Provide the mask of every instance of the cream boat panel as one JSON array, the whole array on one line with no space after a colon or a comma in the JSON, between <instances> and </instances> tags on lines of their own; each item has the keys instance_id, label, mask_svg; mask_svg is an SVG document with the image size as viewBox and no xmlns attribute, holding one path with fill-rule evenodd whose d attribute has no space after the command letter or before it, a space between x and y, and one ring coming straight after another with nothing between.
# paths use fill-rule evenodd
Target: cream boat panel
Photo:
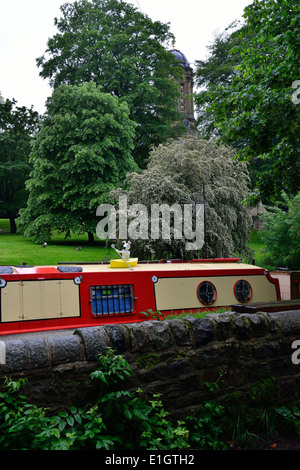
<instances>
[{"instance_id":1,"label":"cream boat panel","mask_svg":"<svg viewBox=\"0 0 300 470\"><path fill-rule=\"evenodd\" d=\"M208 307L225 306L240 303L235 296L233 291L235 283L239 280L244 279L248 281L252 288L252 298L247 304L254 302L269 301L276 301L277 299L275 284L270 283L265 275L243 276L242 274L235 276L218 276L179 278L161 278L154 284L155 288L156 308L160 310L194 309L207 307L201 303L197 296L197 288L201 281L209 281L213 283L217 292L217 297L214 303Z\"/></svg>"},{"instance_id":2,"label":"cream boat panel","mask_svg":"<svg viewBox=\"0 0 300 470\"><path fill-rule=\"evenodd\" d=\"M53 318L76 317L80 316L79 293L79 287L74 284L73 280L45 280L41 281L23 281L9 282L1 291L1 318L2 322L8 322L24 320L31 320Z\"/></svg>"}]
</instances>

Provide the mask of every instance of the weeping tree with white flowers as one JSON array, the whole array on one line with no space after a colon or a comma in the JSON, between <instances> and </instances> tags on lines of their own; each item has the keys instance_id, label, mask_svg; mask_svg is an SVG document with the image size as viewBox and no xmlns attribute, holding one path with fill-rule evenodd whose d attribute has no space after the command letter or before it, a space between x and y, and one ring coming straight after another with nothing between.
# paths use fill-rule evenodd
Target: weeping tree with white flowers
<instances>
[{"instance_id":1,"label":"weeping tree with white flowers","mask_svg":"<svg viewBox=\"0 0 300 470\"><path fill-rule=\"evenodd\" d=\"M238 256L248 260L252 254L247 245L250 236L251 218L245 202L249 189L250 182L247 164L234 159L234 152L231 148L219 145L214 142L200 139L192 135L188 135L179 140L173 140L166 144L162 144L152 149L147 168L141 173L132 172L127 177L129 188L126 192L120 190L113 192L117 206L121 195L126 195L128 205L139 204L145 205L148 209L149 222L148 227L149 232L147 237L132 240L132 254L142 259L176 258L187 259L197 257L227 257ZM183 203L194 204L200 203L204 209L204 244L200 250L186 250L186 238L177 239L171 229L169 240L161 237L155 240L151 238L151 208L153 204L166 204L170 206ZM159 230L163 229L160 224Z\"/></svg>"}]
</instances>

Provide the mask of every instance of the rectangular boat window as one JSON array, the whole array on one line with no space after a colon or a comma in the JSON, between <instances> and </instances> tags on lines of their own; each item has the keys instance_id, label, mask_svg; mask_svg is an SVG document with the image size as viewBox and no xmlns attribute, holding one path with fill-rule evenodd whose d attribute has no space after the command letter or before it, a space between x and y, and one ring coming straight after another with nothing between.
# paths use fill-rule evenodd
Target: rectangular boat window
<instances>
[{"instance_id":1,"label":"rectangular boat window","mask_svg":"<svg viewBox=\"0 0 300 470\"><path fill-rule=\"evenodd\" d=\"M103 315L126 314L132 313L134 308L133 301L133 285L109 285L107 286L91 286L90 290L91 294L92 313L97 316Z\"/></svg>"}]
</instances>

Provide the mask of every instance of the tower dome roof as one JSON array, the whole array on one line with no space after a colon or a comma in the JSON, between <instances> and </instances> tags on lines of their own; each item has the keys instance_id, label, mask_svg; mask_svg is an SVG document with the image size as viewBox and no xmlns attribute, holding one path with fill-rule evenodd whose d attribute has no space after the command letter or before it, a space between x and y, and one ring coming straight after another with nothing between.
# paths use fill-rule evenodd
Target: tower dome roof
<instances>
[{"instance_id":1,"label":"tower dome roof","mask_svg":"<svg viewBox=\"0 0 300 470\"><path fill-rule=\"evenodd\" d=\"M171 51L174 55L178 61L182 63L183 67L186 67L184 68L190 67L190 63L188 61L186 57L180 50L175 49Z\"/></svg>"}]
</instances>

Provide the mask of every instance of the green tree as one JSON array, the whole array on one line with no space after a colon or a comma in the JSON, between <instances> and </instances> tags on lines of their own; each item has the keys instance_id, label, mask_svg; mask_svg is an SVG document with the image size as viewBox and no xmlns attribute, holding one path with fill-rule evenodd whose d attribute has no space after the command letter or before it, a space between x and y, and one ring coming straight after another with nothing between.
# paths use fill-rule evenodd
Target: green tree
<instances>
[{"instance_id":1,"label":"green tree","mask_svg":"<svg viewBox=\"0 0 300 470\"><path fill-rule=\"evenodd\" d=\"M263 237L266 247L265 251L266 257L266 262L273 268L277 266L288 267L291 269L300 269L300 233L299 229L300 225L300 191L296 196L289 198L284 192L282 195L282 202L279 202L273 207L263 216L264 226Z\"/></svg>"},{"instance_id":2,"label":"green tree","mask_svg":"<svg viewBox=\"0 0 300 470\"><path fill-rule=\"evenodd\" d=\"M295 92L292 84L299 78L300 16L298 1L290 0L255 0L252 4L245 8L246 25L239 43L231 50L230 55L239 59L231 81L220 85L210 90L209 103L210 113L213 117L215 126L220 136L220 141L236 148L240 158L258 163L257 182L258 196L273 200L278 196L283 188L289 194L296 194L299 189L299 107L293 102L292 97Z\"/></svg>"},{"instance_id":3,"label":"green tree","mask_svg":"<svg viewBox=\"0 0 300 470\"><path fill-rule=\"evenodd\" d=\"M237 68L241 60L240 54L236 52L238 47L242 45L245 40L249 41L253 35L244 24L241 28L238 22L233 22L224 32L216 36L214 42L208 46L209 56L207 60L201 61L196 61L196 66L195 81L200 90L195 97L195 102L197 110L197 128L201 137L206 138L216 137L221 138L220 131L216 123L218 113L214 114L214 105L215 94L219 93L220 88L231 86L235 76L238 72ZM249 162L249 172L251 180L251 187L254 195L257 181L257 176L261 171L265 171L269 169L272 164L268 161L252 158ZM229 119L231 115L229 104L226 110Z\"/></svg>"},{"instance_id":4,"label":"green tree","mask_svg":"<svg viewBox=\"0 0 300 470\"><path fill-rule=\"evenodd\" d=\"M248 209L243 203L247 196L249 188L249 177L246 163L235 160L233 150L225 146L220 146L213 142L199 139L190 134L179 140L173 140L168 143L152 149L147 167L141 174L133 173L128 175L129 187L127 191L116 191L114 194L116 202L120 194L128 196L128 204L143 204L147 207L149 219L147 240L133 239L132 253L142 259L175 257L186 259L194 256L215 257L248 256L247 243L250 233L250 217ZM163 238L160 225L160 237L156 240L151 239L151 204L166 204L170 206L181 201L189 203L192 201L205 202L206 207L205 216L205 244L200 252L186 250L186 238L176 239L172 230L168 241ZM183 226L182 235L185 231Z\"/></svg>"},{"instance_id":5,"label":"green tree","mask_svg":"<svg viewBox=\"0 0 300 470\"><path fill-rule=\"evenodd\" d=\"M170 75L178 79L182 74L182 70L175 58L167 49L173 39L168 24L153 21L126 2L120 2L116 0L79 0L79 1L61 6L62 17L54 20L59 32L48 40L47 49L44 55L36 60L41 70L40 75L44 78L49 78L51 85L55 88L61 84L78 84L91 80L102 87L104 92L110 93L128 103L131 119L138 124L136 131L135 157L140 166L144 166L144 161L148 154L150 145L159 143L176 134L180 128L171 124L182 119L177 111L178 85L176 80L170 80Z\"/></svg>"},{"instance_id":6,"label":"green tree","mask_svg":"<svg viewBox=\"0 0 300 470\"><path fill-rule=\"evenodd\" d=\"M100 87L91 82L76 86L62 85L56 89L47 104L47 110L42 122L41 129L34 138L30 160L32 171L27 184L29 195L27 207L21 211L18 226L25 236L31 237L40 242L51 239L52 230L57 230L68 235L72 233L88 233L91 241L96 223L96 208L103 202L107 202L107 194L116 186L122 184L127 172L137 169L131 154L133 148L134 124L128 117L129 112L126 103L119 103L118 98L102 92Z\"/></svg>"},{"instance_id":7,"label":"green tree","mask_svg":"<svg viewBox=\"0 0 300 470\"><path fill-rule=\"evenodd\" d=\"M196 60L195 82L200 90L195 95L195 103L197 111L197 128L204 139L218 134L218 129L216 125L213 110L211 106L211 92L217 87L231 84L235 73L235 67L239 64L240 60L239 54L232 52L232 49L238 45L243 37L246 33L245 27L239 27L238 21L234 21L223 33L217 35L212 43L207 46L209 57L205 60Z\"/></svg>"},{"instance_id":8,"label":"green tree","mask_svg":"<svg viewBox=\"0 0 300 470\"><path fill-rule=\"evenodd\" d=\"M10 229L11 233L16 233L16 228L15 219L18 214L19 210L26 202L28 194L25 188L25 183L28 177L30 168L29 164L30 144L32 137L37 130L39 122L39 118L38 113L31 108L21 107L16 106L16 101L7 99L6 101L0 102L0 216L10 219Z\"/></svg>"}]
</instances>

